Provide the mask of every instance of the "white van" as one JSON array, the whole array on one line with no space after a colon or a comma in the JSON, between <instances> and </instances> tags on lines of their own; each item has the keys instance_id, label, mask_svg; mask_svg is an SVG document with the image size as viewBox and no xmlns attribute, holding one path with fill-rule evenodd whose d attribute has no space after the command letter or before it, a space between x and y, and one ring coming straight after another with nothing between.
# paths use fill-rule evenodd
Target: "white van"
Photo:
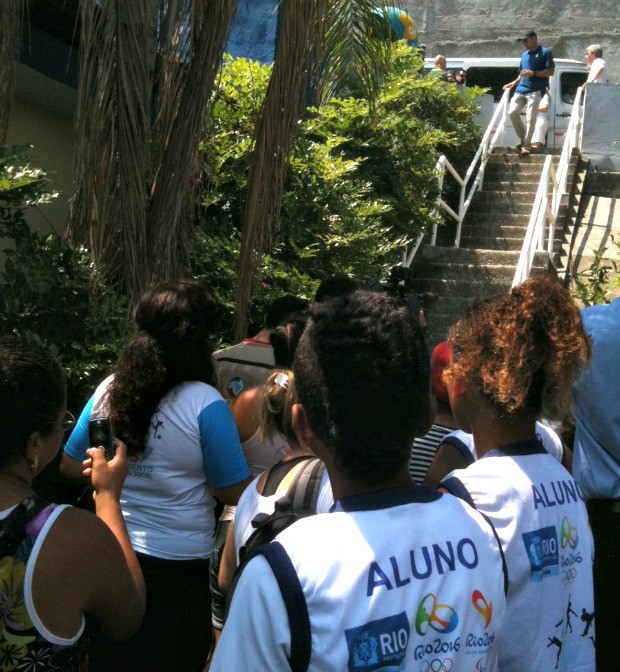
<instances>
[{"instance_id":1,"label":"white van","mask_svg":"<svg viewBox=\"0 0 620 672\"><path fill-rule=\"evenodd\" d=\"M521 57L499 58L464 58L447 58L447 70L456 73L464 69L467 73L466 86L477 86L490 89L489 93L482 96L480 113L476 119L484 131L490 121L495 108L503 95L503 85L517 79ZM551 105L549 115L549 128L547 138L547 147L562 148L566 131L571 113L576 89L587 81L588 72L585 63L576 60L555 58L555 75L550 78ZM505 143L509 145L518 142L509 117ZM434 68L434 59L428 57L425 61L425 69Z\"/></svg>"}]
</instances>

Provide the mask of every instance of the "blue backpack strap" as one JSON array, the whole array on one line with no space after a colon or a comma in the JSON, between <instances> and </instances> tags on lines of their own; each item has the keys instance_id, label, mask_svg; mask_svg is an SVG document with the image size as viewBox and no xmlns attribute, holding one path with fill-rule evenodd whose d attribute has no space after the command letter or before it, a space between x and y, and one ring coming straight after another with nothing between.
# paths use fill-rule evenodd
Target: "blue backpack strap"
<instances>
[{"instance_id":1,"label":"blue backpack strap","mask_svg":"<svg viewBox=\"0 0 620 672\"><path fill-rule=\"evenodd\" d=\"M456 477L451 477L441 482L438 487L446 490L454 496L464 501L478 512L486 521L490 527L498 545L500 555L502 564L502 569L504 577L504 593L507 595L509 583L507 566L503 549L499 536L494 525L487 515L477 509L474 501L466 487L461 480Z\"/></svg>"},{"instance_id":2,"label":"blue backpack strap","mask_svg":"<svg viewBox=\"0 0 620 672\"><path fill-rule=\"evenodd\" d=\"M477 510L475 503L469 492L461 480L456 477L450 477L450 478L443 480L438 487L443 488L456 497L464 501L472 507Z\"/></svg>"},{"instance_id":3,"label":"blue backpack strap","mask_svg":"<svg viewBox=\"0 0 620 672\"><path fill-rule=\"evenodd\" d=\"M275 541L259 547L254 555L261 554L268 562L276 579L286 607L291 637L291 651L289 663L293 672L306 672L309 665L311 653L311 635L309 615L305 597L298 576L288 555L282 545Z\"/></svg>"}]
</instances>

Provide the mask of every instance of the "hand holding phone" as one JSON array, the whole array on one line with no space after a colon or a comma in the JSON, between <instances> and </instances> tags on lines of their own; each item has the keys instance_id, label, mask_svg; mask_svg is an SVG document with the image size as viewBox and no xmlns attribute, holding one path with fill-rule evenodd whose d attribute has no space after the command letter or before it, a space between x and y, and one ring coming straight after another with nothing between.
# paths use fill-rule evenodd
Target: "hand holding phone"
<instances>
[{"instance_id":1,"label":"hand holding phone","mask_svg":"<svg viewBox=\"0 0 620 672\"><path fill-rule=\"evenodd\" d=\"M89 438L91 447L103 447L106 460L109 461L113 459L116 451L114 434L111 421L107 416L102 418L97 418L89 420Z\"/></svg>"}]
</instances>

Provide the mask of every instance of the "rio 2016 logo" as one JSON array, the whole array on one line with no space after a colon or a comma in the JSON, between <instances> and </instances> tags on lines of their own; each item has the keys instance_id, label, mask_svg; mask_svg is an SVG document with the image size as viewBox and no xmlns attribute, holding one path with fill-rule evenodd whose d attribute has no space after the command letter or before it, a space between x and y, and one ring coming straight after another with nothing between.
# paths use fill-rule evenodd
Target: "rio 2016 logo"
<instances>
[{"instance_id":1,"label":"rio 2016 logo","mask_svg":"<svg viewBox=\"0 0 620 672\"><path fill-rule=\"evenodd\" d=\"M429 627L441 634L446 634L455 630L458 625L458 616L455 610L451 606L444 604L438 604L436 596L432 594L427 594L422 600L418 607L415 622L415 627L418 634L422 636L426 634Z\"/></svg>"},{"instance_id":2,"label":"rio 2016 logo","mask_svg":"<svg viewBox=\"0 0 620 672\"><path fill-rule=\"evenodd\" d=\"M488 603L480 590L476 590L472 593L471 600L474 608L481 614L485 621L485 629L487 629L492 619L493 604L492 602Z\"/></svg>"},{"instance_id":3,"label":"rio 2016 logo","mask_svg":"<svg viewBox=\"0 0 620 672\"><path fill-rule=\"evenodd\" d=\"M565 548L569 545L571 549L575 549L578 543L578 535L577 528L572 526L569 521L567 517L564 517L561 527L561 547Z\"/></svg>"}]
</instances>

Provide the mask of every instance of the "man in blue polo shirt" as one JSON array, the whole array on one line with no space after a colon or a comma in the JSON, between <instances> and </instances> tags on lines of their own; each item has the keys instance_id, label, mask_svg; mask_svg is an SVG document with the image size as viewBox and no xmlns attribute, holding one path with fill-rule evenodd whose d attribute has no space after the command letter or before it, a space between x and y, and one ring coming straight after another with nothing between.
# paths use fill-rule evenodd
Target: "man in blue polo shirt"
<instances>
[{"instance_id":1,"label":"man in blue polo shirt","mask_svg":"<svg viewBox=\"0 0 620 672\"><path fill-rule=\"evenodd\" d=\"M528 31L517 40L523 42L525 49L521 56L519 75L515 80L505 85L504 90L516 88L515 94L510 101L509 113L512 123L519 140L516 146L521 149L521 156L529 155L531 147L531 139L534 131L540 100L549 86L549 79L555 72L555 68L552 51L538 44L537 35L534 31ZM526 105L526 126L522 123L521 116L522 110Z\"/></svg>"}]
</instances>

